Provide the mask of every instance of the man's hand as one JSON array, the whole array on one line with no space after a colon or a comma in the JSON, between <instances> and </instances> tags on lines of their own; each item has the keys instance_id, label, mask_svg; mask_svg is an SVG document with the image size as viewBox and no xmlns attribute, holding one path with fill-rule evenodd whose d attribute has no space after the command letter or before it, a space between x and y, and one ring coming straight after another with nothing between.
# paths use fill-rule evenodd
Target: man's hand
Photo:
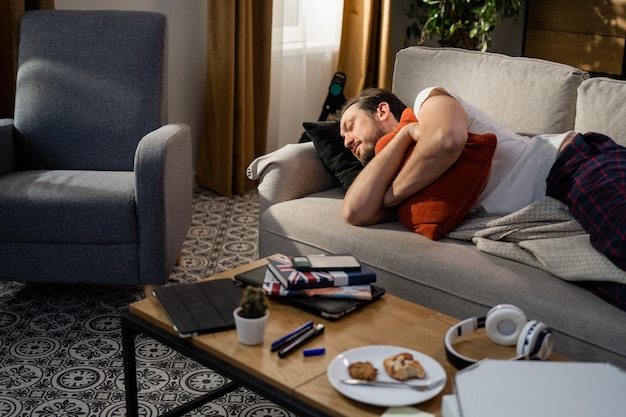
<instances>
[{"instance_id":1,"label":"man's hand","mask_svg":"<svg viewBox=\"0 0 626 417\"><path fill-rule=\"evenodd\" d=\"M418 121L405 125L391 141L401 141L410 140L409 144L403 155L403 160L406 160L407 152L410 152L412 147L414 148L422 134L421 127ZM394 194L393 183L395 182L392 180L385 193L382 204L383 207L395 207L401 204L408 196L403 198ZM398 172L402 169L400 166Z\"/></svg>"},{"instance_id":2,"label":"man's hand","mask_svg":"<svg viewBox=\"0 0 626 417\"><path fill-rule=\"evenodd\" d=\"M408 133L416 143L414 149L395 179L390 184L384 196L383 206L392 207L400 204L406 199L430 184L442 175L459 157L467 140L468 126L467 115L460 102L446 93L439 90L433 90L428 99L422 104L417 115L419 123L407 125Z\"/></svg>"},{"instance_id":3,"label":"man's hand","mask_svg":"<svg viewBox=\"0 0 626 417\"><path fill-rule=\"evenodd\" d=\"M407 150L414 142L409 134L397 136L363 168L346 193L342 208L342 217L349 223L353 225L366 225L375 224L390 220L395 217L395 207L383 207L383 199L391 183L398 172Z\"/></svg>"}]
</instances>

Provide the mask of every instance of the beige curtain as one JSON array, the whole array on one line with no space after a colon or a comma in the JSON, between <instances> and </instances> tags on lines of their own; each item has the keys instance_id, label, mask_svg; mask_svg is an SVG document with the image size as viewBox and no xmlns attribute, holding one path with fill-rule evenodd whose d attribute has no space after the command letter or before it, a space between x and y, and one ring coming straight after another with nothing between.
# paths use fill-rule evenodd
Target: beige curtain
<instances>
[{"instance_id":1,"label":"beige curtain","mask_svg":"<svg viewBox=\"0 0 626 417\"><path fill-rule=\"evenodd\" d=\"M355 96L362 90L369 87L379 87L391 89L393 65L393 53L391 44L390 21L391 0L344 0L344 8L342 34L338 65L338 71L343 71L347 77L344 94L348 98Z\"/></svg>"},{"instance_id":2,"label":"beige curtain","mask_svg":"<svg viewBox=\"0 0 626 417\"><path fill-rule=\"evenodd\" d=\"M0 3L0 108L0 117L12 118L13 114L15 95L15 86L17 67L19 36L19 23L23 15L26 10L42 9L54 9L54 0L2 0Z\"/></svg>"},{"instance_id":3,"label":"beige curtain","mask_svg":"<svg viewBox=\"0 0 626 417\"><path fill-rule=\"evenodd\" d=\"M223 195L240 194L256 185L246 177L246 168L253 159L265 152L267 136L271 50L272 6L271 1L245 0L210 0L208 9L207 72L207 82L205 124L200 145L197 167L197 179L200 184Z\"/></svg>"}]
</instances>

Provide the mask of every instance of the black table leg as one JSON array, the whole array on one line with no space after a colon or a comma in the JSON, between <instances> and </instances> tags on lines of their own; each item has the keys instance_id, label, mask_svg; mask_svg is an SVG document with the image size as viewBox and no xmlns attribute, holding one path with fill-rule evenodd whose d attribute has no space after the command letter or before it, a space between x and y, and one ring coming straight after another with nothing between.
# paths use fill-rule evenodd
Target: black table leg
<instances>
[{"instance_id":1,"label":"black table leg","mask_svg":"<svg viewBox=\"0 0 626 417\"><path fill-rule=\"evenodd\" d=\"M138 400L137 381L136 370L135 347L135 337L138 334L133 327L128 325L128 322L122 314L121 320L122 336L123 358L125 390L126 406L126 413L127 417L138 417Z\"/></svg>"},{"instance_id":2,"label":"black table leg","mask_svg":"<svg viewBox=\"0 0 626 417\"><path fill-rule=\"evenodd\" d=\"M141 331L128 316L122 315L121 319L124 375L126 403L126 417L139 417L139 412L137 382L135 342L136 337ZM238 388L238 385L231 381L216 389L208 393L194 399L163 414L162 417L174 417L183 415Z\"/></svg>"},{"instance_id":3,"label":"black table leg","mask_svg":"<svg viewBox=\"0 0 626 417\"><path fill-rule=\"evenodd\" d=\"M126 397L127 417L138 417L138 399L135 352L135 338L138 334L142 334L162 343L195 361L234 381L199 398L165 413L162 417L169 417L180 416L190 411L231 391L240 386L244 386L258 393L267 399L290 410L301 417L327 417L327 414L317 410L284 392L253 376L234 368L231 364L211 355L190 343L186 340L173 335L128 312L121 314Z\"/></svg>"}]
</instances>

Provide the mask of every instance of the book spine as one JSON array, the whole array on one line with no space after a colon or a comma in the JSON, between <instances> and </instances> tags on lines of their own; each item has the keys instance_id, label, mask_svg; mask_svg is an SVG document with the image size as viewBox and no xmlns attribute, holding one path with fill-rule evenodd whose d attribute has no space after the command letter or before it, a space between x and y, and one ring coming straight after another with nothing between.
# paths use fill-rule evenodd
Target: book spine
<instances>
[{"instance_id":1,"label":"book spine","mask_svg":"<svg viewBox=\"0 0 626 417\"><path fill-rule=\"evenodd\" d=\"M273 274L275 278L279 280L282 285L286 288L290 289L288 285L289 284L287 280L277 268L270 262L268 262L267 267L269 271Z\"/></svg>"},{"instance_id":2,"label":"book spine","mask_svg":"<svg viewBox=\"0 0 626 417\"><path fill-rule=\"evenodd\" d=\"M325 275L326 279L316 280L302 280L290 281L274 266L270 263L267 267L287 290L300 290L318 288L322 288L338 286L350 286L355 285L370 284L376 281L376 276L375 272L371 270L351 271L347 272L343 271L316 271L315 274ZM307 274L314 274L310 272Z\"/></svg>"},{"instance_id":3,"label":"book spine","mask_svg":"<svg viewBox=\"0 0 626 417\"><path fill-rule=\"evenodd\" d=\"M376 275L374 271L369 269L365 269L368 267L362 266L362 269L359 271L331 271L330 274L334 276L334 286L357 285L369 284L376 281Z\"/></svg>"},{"instance_id":4,"label":"book spine","mask_svg":"<svg viewBox=\"0 0 626 417\"><path fill-rule=\"evenodd\" d=\"M263 284L263 288L266 294L271 296L288 297L316 297L354 299L371 300L372 297L370 284L365 284L345 286L338 286L319 288L315 288L299 290L290 290L286 289L268 268L266 274Z\"/></svg>"}]
</instances>

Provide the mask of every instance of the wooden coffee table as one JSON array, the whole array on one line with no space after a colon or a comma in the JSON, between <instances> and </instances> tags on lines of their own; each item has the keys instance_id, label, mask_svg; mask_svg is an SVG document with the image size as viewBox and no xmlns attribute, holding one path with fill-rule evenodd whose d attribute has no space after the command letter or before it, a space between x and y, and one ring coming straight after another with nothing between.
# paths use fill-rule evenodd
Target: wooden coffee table
<instances>
[{"instance_id":1,"label":"wooden coffee table","mask_svg":"<svg viewBox=\"0 0 626 417\"><path fill-rule=\"evenodd\" d=\"M346 350L367 345L395 345L421 352L433 358L443 366L448 376L447 382L442 392L432 399L415 406L440 417L442 396L452 393L453 376L457 370L447 362L443 341L446 331L459 320L386 293L381 299L335 322L325 320L276 299L270 300L270 317L263 345L251 346L239 344L235 330L197 336L189 339L180 339L173 330L170 322L157 300L153 296L131 304L128 312L122 315L127 416L138 416L137 386L134 341L137 334L141 333L153 338L178 351L234 381L232 385L180 407L180 415L233 389L237 384L245 386L272 401L291 410L299 416L380 416L386 408L364 404L345 397L332 387L326 376L327 368L332 359ZM269 350L271 342L309 320L325 324L325 332L309 343L306 347L325 347L326 355L304 357L299 350L283 360ZM491 358L510 358L516 355L514 348L497 346L490 342L483 332L479 331L458 341L455 346L461 354L478 359L487 355ZM244 266L212 276L206 279L231 278L237 274L266 264L266 260L262 259Z\"/></svg>"}]
</instances>

